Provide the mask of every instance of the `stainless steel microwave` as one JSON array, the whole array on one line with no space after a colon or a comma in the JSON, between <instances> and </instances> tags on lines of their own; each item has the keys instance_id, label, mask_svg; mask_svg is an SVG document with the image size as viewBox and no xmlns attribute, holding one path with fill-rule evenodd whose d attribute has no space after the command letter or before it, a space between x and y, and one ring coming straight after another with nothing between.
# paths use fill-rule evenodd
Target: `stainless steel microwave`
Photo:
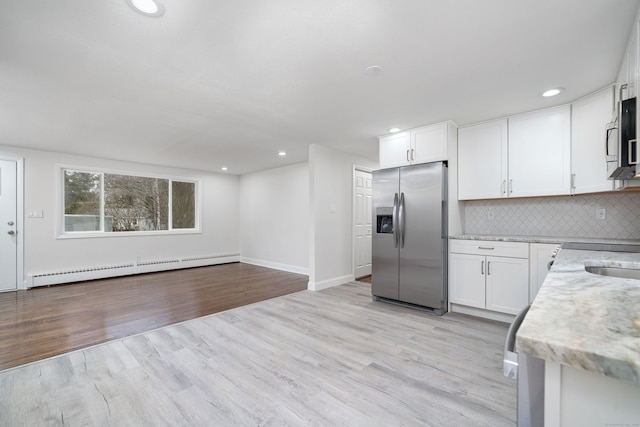
<instances>
[{"instance_id":1,"label":"stainless steel microwave","mask_svg":"<svg viewBox=\"0 0 640 427\"><path fill-rule=\"evenodd\" d=\"M606 147L607 161L614 167L609 167L609 179L621 180L636 179L640 179L640 176L636 176L636 169L638 162L638 151L636 135L636 98L634 97L619 102L618 119L618 125L608 126L607 133ZM617 134L616 147L618 151L614 154L609 152L609 140L611 136Z\"/></svg>"}]
</instances>

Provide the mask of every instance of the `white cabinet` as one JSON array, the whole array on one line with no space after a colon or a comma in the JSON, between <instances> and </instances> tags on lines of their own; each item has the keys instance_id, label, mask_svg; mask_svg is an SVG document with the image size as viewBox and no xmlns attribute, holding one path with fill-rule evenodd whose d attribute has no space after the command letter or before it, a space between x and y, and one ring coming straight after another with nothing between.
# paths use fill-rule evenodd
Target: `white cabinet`
<instances>
[{"instance_id":1,"label":"white cabinet","mask_svg":"<svg viewBox=\"0 0 640 427\"><path fill-rule=\"evenodd\" d=\"M528 284L529 260L525 258L491 257L487 257L486 284L486 309L494 311L512 314L518 314L522 309L528 305L528 297L529 293Z\"/></svg>"},{"instance_id":2,"label":"white cabinet","mask_svg":"<svg viewBox=\"0 0 640 427\"><path fill-rule=\"evenodd\" d=\"M462 305L484 309L486 302L486 281L484 271L486 260L486 256L461 253L455 253L451 252L449 259L449 298L452 303L462 304Z\"/></svg>"},{"instance_id":3,"label":"white cabinet","mask_svg":"<svg viewBox=\"0 0 640 427\"><path fill-rule=\"evenodd\" d=\"M637 383L624 381L547 360L545 364L544 407L544 427L581 426L637 426L640 419L640 387Z\"/></svg>"},{"instance_id":4,"label":"white cabinet","mask_svg":"<svg viewBox=\"0 0 640 427\"><path fill-rule=\"evenodd\" d=\"M426 163L447 160L447 149L449 134L449 121L437 124L414 129L410 130L411 140L411 145L413 150L412 157L412 163Z\"/></svg>"},{"instance_id":5,"label":"white cabinet","mask_svg":"<svg viewBox=\"0 0 640 427\"><path fill-rule=\"evenodd\" d=\"M379 138L379 157L381 169L422 163L426 163L438 161L443 161L448 159L448 150L447 150L449 139L455 128L452 122L443 122L436 124L413 129L404 132L386 136Z\"/></svg>"},{"instance_id":6,"label":"white cabinet","mask_svg":"<svg viewBox=\"0 0 640 427\"><path fill-rule=\"evenodd\" d=\"M627 48L621 64L618 76L618 87L624 84L628 85L622 92L622 99L627 99L637 96L638 78L638 22L634 26L627 44Z\"/></svg>"},{"instance_id":7,"label":"white cabinet","mask_svg":"<svg viewBox=\"0 0 640 427\"><path fill-rule=\"evenodd\" d=\"M458 129L458 200L486 199L506 197L507 161L507 119L502 119Z\"/></svg>"},{"instance_id":8,"label":"white cabinet","mask_svg":"<svg viewBox=\"0 0 640 427\"><path fill-rule=\"evenodd\" d=\"M380 168L382 169L406 165L410 164L410 160L411 140L409 132L402 132L379 138L379 154Z\"/></svg>"},{"instance_id":9,"label":"white cabinet","mask_svg":"<svg viewBox=\"0 0 640 427\"><path fill-rule=\"evenodd\" d=\"M456 304L510 314L516 314L528 304L529 287L529 262L528 257L529 247L528 243L514 242L501 242L470 240L450 240L449 270L450 302Z\"/></svg>"},{"instance_id":10,"label":"white cabinet","mask_svg":"<svg viewBox=\"0 0 640 427\"><path fill-rule=\"evenodd\" d=\"M565 195L570 194L570 106L567 105L515 116L509 118L508 146L509 150L509 171L508 192L510 197Z\"/></svg>"},{"instance_id":11,"label":"white cabinet","mask_svg":"<svg viewBox=\"0 0 640 427\"><path fill-rule=\"evenodd\" d=\"M566 105L511 117L504 119L461 128L458 134L458 192L460 200L485 199L507 197L543 196L570 194L570 106Z\"/></svg>"},{"instance_id":12,"label":"white cabinet","mask_svg":"<svg viewBox=\"0 0 640 427\"><path fill-rule=\"evenodd\" d=\"M552 253L558 244L534 243L530 243L529 272L530 272L529 285L529 303L533 302L539 290L547 275L549 262L553 261Z\"/></svg>"},{"instance_id":13,"label":"white cabinet","mask_svg":"<svg viewBox=\"0 0 640 427\"><path fill-rule=\"evenodd\" d=\"M636 97L638 93L638 35L637 24L635 24L629 40L628 45L628 49L626 55L627 79L626 78L627 88L623 95L623 99L626 99Z\"/></svg>"},{"instance_id":14,"label":"white cabinet","mask_svg":"<svg viewBox=\"0 0 640 427\"><path fill-rule=\"evenodd\" d=\"M572 194L579 194L610 191L614 191L614 180L608 180L607 165L605 161L605 134L606 124L612 121L615 116L614 97L614 88L610 86L591 95L576 101L572 106L571 155L571 180Z\"/></svg>"}]
</instances>

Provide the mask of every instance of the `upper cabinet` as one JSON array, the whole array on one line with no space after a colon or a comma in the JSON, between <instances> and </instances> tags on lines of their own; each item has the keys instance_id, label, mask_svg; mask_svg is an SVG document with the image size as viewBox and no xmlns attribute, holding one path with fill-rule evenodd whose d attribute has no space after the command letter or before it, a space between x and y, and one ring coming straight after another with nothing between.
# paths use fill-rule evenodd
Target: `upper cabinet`
<instances>
[{"instance_id":1,"label":"upper cabinet","mask_svg":"<svg viewBox=\"0 0 640 427\"><path fill-rule=\"evenodd\" d=\"M627 98L637 97L638 92L638 47L638 41L637 28L632 34L631 38L630 47L628 52L629 80L628 78Z\"/></svg>"},{"instance_id":2,"label":"upper cabinet","mask_svg":"<svg viewBox=\"0 0 640 427\"><path fill-rule=\"evenodd\" d=\"M622 99L626 99L636 97L638 92L638 79L639 75L638 68L638 23L635 24L629 39L627 49L622 62L618 78L618 83L621 85L625 84L627 85L626 89L621 92Z\"/></svg>"},{"instance_id":3,"label":"upper cabinet","mask_svg":"<svg viewBox=\"0 0 640 427\"><path fill-rule=\"evenodd\" d=\"M458 192L459 200L500 198L506 196L507 164L507 120L503 119L458 129Z\"/></svg>"},{"instance_id":4,"label":"upper cabinet","mask_svg":"<svg viewBox=\"0 0 640 427\"><path fill-rule=\"evenodd\" d=\"M455 127L452 122L444 122L436 124L417 128L411 130L382 137L379 138L380 169L423 163L427 163L437 161L443 161L448 159L448 142L452 132L455 132Z\"/></svg>"},{"instance_id":5,"label":"upper cabinet","mask_svg":"<svg viewBox=\"0 0 640 427\"><path fill-rule=\"evenodd\" d=\"M566 105L525 114L509 117L508 145L509 149L509 180L507 184L509 197L565 195L570 193L570 123L571 117L570 106Z\"/></svg>"},{"instance_id":6,"label":"upper cabinet","mask_svg":"<svg viewBox=\"0 0 640 427\"><path fill-rule=\"evenodd\" d=\"M380 168L382 169L404 165L410 164L411 146L411 140L409 132L402 132L379 138L379 154Z\"/></svg>"},{"instance_id":7,"label":"upper cabinet","mask_svg":"<svg viewBox=\"0 0 640 427\"><path fill-rule=\"evenodd\" d=\"M458 135L458 194L460 200L537 196L561 195L570 193L570 106L561 106L462 128Z\"/></svg>"},{"instance_id":8,"label":"upper cabinet","mask_svg":"<svg viewBox=\"0 0 640 427\"><path fill-rule=\"evenodd\" d=\"M571 178L572 194L579 194L610 191L614 191L614 181L608 179L607 165L605 161L605 146L606 142L605 129L606 124L612 121L615 116L614 109L614 87L608 87L575 102L572 107L571 156Z\"/></svg>"}]
</instances>

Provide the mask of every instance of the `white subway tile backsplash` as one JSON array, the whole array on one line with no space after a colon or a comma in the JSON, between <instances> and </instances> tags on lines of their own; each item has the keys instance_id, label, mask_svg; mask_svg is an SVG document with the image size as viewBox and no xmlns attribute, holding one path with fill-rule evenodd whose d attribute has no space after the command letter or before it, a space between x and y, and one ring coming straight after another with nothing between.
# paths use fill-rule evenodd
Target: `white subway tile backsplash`
<instances>
[{"instance_id":1,"label":"white subway tile backsplash","mask_svg":"<svg viewBox=\"0 0 640 427\"><path fill-rule=\"evenodd\" d=\"M464 202L465 234L487 234L537 236L627 239L640 239L640 193L607 193L601 194L554 197L489 200ZM606 209L606 219L596 219L596 209ZM489 219L489 211L493 212L493 219Z\"/></svg>"}]
</instances>

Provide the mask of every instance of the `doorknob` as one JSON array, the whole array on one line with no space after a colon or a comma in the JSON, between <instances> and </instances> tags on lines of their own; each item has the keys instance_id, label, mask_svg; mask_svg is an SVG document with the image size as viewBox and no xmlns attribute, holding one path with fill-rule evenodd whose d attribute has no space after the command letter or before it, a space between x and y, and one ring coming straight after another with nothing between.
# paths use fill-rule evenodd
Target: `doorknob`
<instances>
[{"instance_id":1,"label":"doorknob","mask_svg":"<svg viewBox=\"0 0 640 427\"><path fill-rule=\"evenodd\" d=\"M15 233L15 231L11 230L9 230L8 233L10 235L14 235Z\"/></svg>"}]
</instances>

